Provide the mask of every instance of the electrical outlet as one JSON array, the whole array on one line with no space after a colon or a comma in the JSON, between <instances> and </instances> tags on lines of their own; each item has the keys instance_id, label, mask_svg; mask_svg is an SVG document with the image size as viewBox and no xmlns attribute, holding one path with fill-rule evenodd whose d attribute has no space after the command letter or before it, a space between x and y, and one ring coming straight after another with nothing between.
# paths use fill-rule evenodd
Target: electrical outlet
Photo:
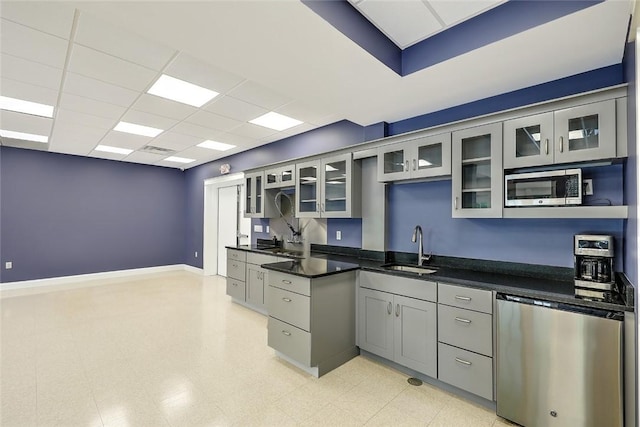
<instances>
[{"instance_id":1,"label":"electrical outlet","mask_svg":"<svg viewBox=\"0 0 640 427\"><path fill-rule=\"evenodd\" d=\"M340 241L342 237L341 231L339 230L337 231L336 232L336 240Z\"/></svg>"},{"instance_id":2,"label":"electrical outlet","mask_svg":"<svg viewBox=\"0 0 640 427\"><path fill-rule=\"evenodd\" d=\"M593 184L592 179L584 179L583 182L583 195L584 195L588 196L593 195Z\"/></svg>"},{"instance_id":3,"label":"electrical outlet","mask_svg":"<svg viewBox=\"0 0 640 427\"><path fill-rule=\"evenodd\" d=\"M269 233L270 232L270 228L268 224L266 227L266 231L264 232Z\"/></svg>"},{"instance_id":4,"label":"electrical outlet","mask_svg":"<svg viewBox=\"0 0 640 427\"><path fill-rule=\"evenodd\" d=\"M5 265L5 269L9 270L12 269L12 262L6 262Z\"/></svg>"},{"instance_id":5,"label":"electrical outlet","mask_svg":"<svg viewBox=\"0 0 640 427\"><path fill-rule=\"evenodd\" d=\"M195 258L199 257L198 256L198 252L196 250L195 252Z\"/></svg>"}]
</instances>

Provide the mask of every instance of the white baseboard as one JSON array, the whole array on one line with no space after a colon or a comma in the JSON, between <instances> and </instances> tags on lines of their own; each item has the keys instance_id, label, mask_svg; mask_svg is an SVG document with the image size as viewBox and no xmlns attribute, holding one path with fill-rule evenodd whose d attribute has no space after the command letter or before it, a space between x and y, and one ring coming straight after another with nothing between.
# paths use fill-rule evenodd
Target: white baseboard
<instances>
[{"instance_id":1,"label":"white baseboard","mask_svg":"<svg viewBox=\"0 0 640 427\"><path fill-rule=\"evenodd\" d=\"M184 264L169 265L143 268L94 273L32 280L0 283L0 291L4 291L24 289L67 285L71 285L83 282L88 282L100 280L105 280L168 272L177 271L185 271L196 274L203 275L203 270L195 267Z\"/></svg>"}]
</instances>

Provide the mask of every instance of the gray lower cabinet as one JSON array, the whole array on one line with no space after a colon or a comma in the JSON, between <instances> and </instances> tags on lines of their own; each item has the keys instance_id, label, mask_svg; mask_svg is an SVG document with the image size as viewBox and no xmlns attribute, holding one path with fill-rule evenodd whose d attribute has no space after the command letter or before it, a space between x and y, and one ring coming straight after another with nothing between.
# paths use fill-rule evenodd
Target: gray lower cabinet
<instances>
[{"instance_id":1,"label":"gray lower cabinet","mask_svg":"<svg viewBox=\"0 0 640 427\"><path fill-rule=\"evenodd\" d=\"M358 354L355 339L356 322L355 317L355 301L356 272L352 271L314 278L301 277L269 270L267 291L268 331L268 345L294 363L317 377L321 376L354 357Z\"/></svg>"},{"instance_id":2,"label":"gray lower cabinet","mask_svg":"<svg viewBox=\"0 0 640 427\"><path fill-rule=\"evenodd\" d=\"M260 312L266 314L266 297L265 288L267 281L267 271L259 265L276 262L280 259L274 256L238 250L227 249L227 278L226 293L233 298L234 301Z\"/></svg>"},{"instance_id":3,"label":"gray lower cabinet","mask_svg":"<svg viewBox=\"0 0 640 427\"><path fill-rule=\"evenodd\" d=\"M489 400L494 400L494 374L493 354L494 344L493 305L493 293L489 291L469 288L442 283L438 283L438 379L444 382Z\"/></svg>"},{"instance_id":4,"label":"gray lower cabinet","mask_svg":"<svg viewBox=\"0 0 640 427\"><path fill-rule=\"evenodd\" d=\"M358 342L360 348L432 377L437 377L437 326L436 303L412 297L430 298L435 301L436 283L393 276L363 271L360 274L359 303ZM406 295L395 294L388 291L403 293Z\"/></svg>"}]
</instances>

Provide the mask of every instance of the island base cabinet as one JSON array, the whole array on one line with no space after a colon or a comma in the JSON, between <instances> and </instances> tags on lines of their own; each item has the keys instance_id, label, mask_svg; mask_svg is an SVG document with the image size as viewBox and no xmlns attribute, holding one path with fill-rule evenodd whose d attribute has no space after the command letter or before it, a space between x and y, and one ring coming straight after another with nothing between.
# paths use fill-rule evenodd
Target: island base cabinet
<instances>
[{"instance_id":1,"label":"island base cabinet","mask_svg":"<svg viewBox=\"0 0 640 427\"><path fill-rule=\"evenodd\" d=\"M232 278L226 278L226 294L237 300L244 301L245 299L245 293L246 291L245 286L245 282L240 281Z\"/></svg>"},{"instance_id":2,"label":"island base cabinet","mask_svg":"<svg viewBox=\"0 0 640 427\"><path fill-rule=\"evenodd\" d=\"M281 321L269 316L268 323L268 346L307 366L311 365L311 334L287 323Z\"/></svg>"},{"instance_id":3,"label":"island base cabinet","mask_svg":"<svg viewBox=\"0 0 640 427\"><path fill-rule=\"evenodd\" d=\"M493 400L493 359L485 356L441 343L438 343L438 379L444 382L482 397L488 400Z\"/></svg>"}]
</instances>

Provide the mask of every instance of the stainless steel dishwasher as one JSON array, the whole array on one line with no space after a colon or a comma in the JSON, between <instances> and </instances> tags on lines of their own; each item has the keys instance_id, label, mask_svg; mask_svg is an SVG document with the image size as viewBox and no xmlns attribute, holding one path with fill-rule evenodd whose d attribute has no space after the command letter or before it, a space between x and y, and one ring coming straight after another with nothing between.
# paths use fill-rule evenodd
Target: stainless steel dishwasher
<instances>
[{"instance_id":1,"label":"stainless steel dishwasher","mask_svg":"<svg viewBox=\"0 0 640 427\"><path fill-rule=\"evenodd\" d=\"M624 313L532 299L497 293L497 415L527 427L547 426L618 427L623 425L623 366L622 362Z\"/></svg>"}]
</instances>

